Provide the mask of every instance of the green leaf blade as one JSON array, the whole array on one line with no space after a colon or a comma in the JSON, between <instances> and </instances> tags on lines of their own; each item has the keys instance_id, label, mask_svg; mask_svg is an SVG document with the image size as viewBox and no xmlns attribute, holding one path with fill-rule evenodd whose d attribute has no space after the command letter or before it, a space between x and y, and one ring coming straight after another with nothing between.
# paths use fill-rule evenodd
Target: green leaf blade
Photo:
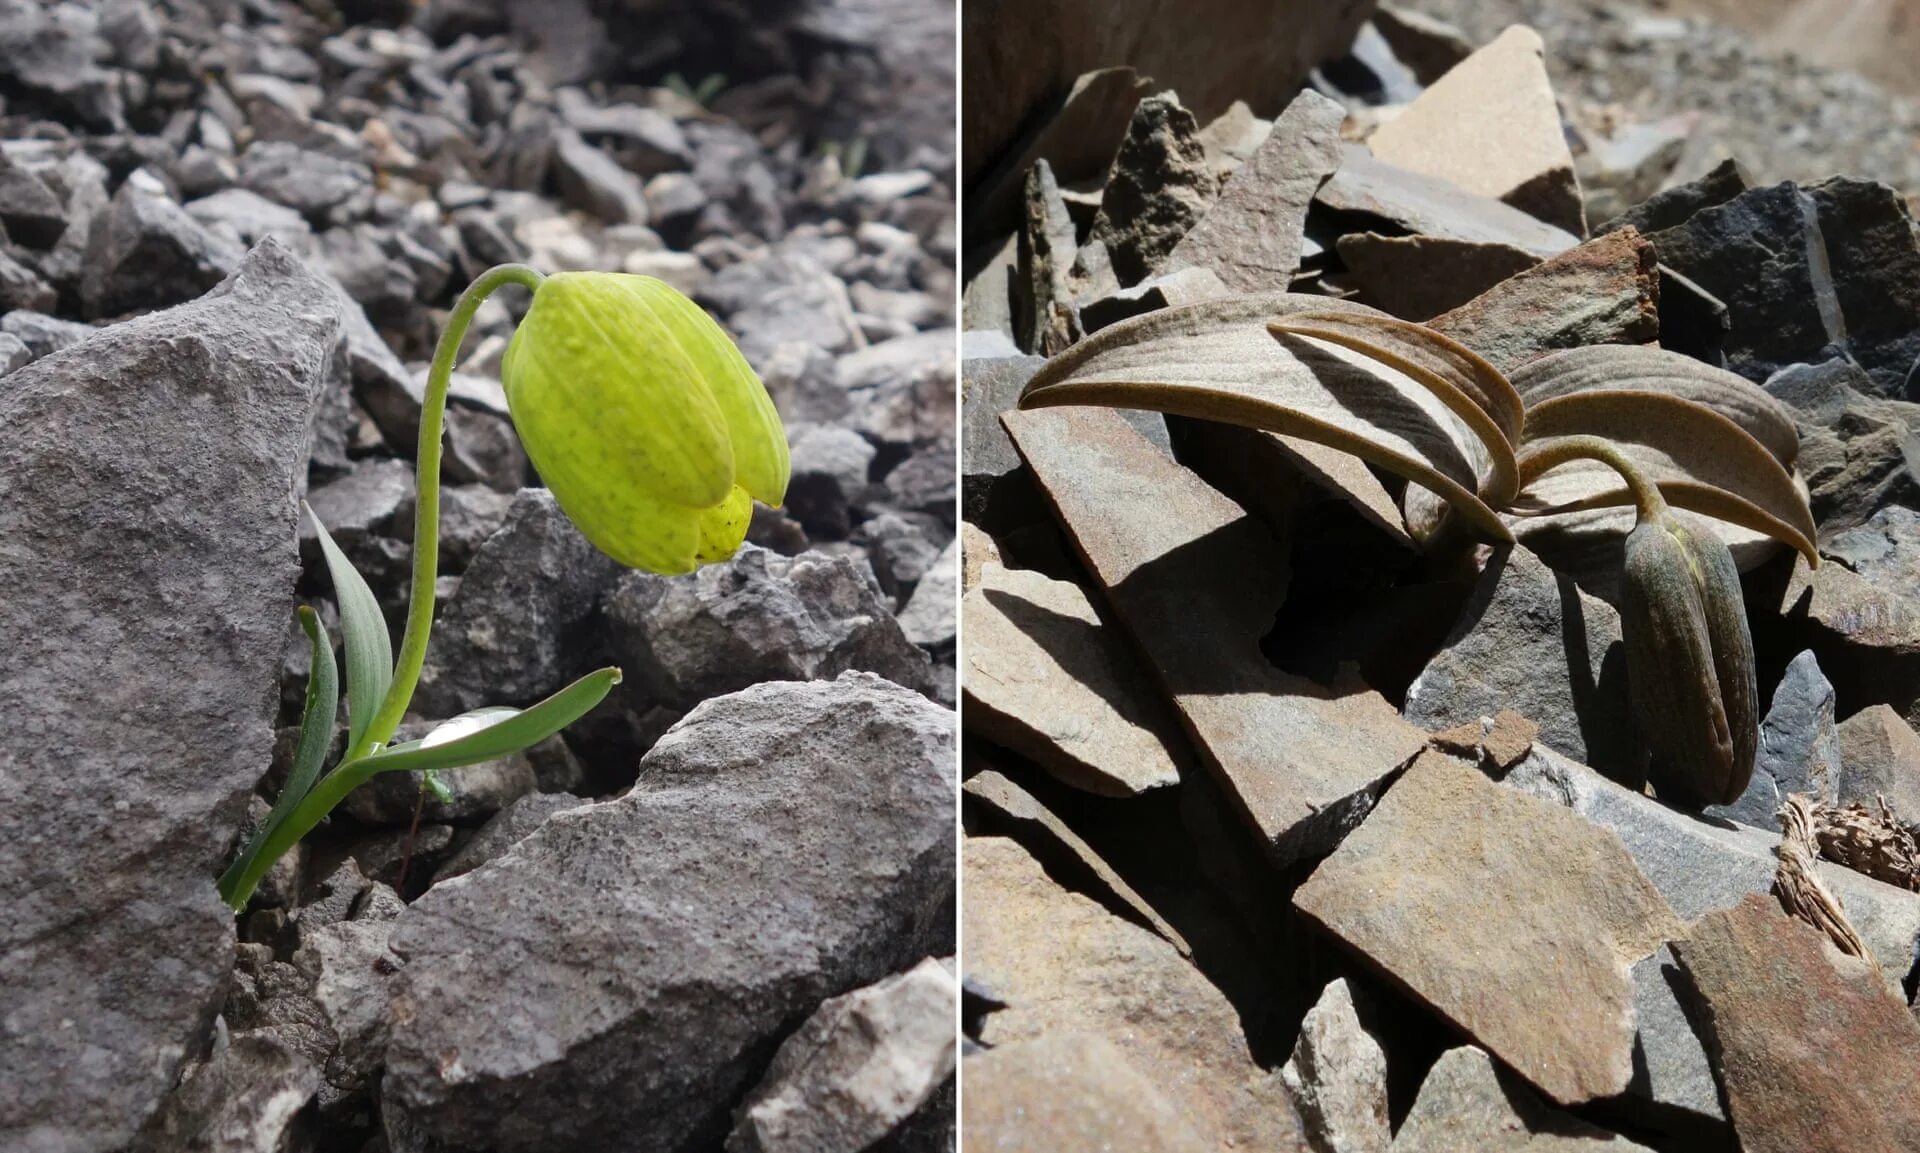
<instances>
[{"instance_id":1,"label":"green leaf blade","mask_svg":"<svg viewBox=\"0 0 1920 1153\"><path fill-rule=\"evenodd\" d=\"M551 696L523 710L484 709L455 720L421 740L397 744L342 766L337 772L352 771L370 776L376 772L449 769L474 764L519 752L560 731L598 705L621 678L620 669L608 667L589 674ZM477 716L480 723L447 739L435 740L436 734Z\"/></svg>"},{"instance_id":2,"label":"green leaf blade","mask_svg":"<svg viewBox=\"0 0 1920 1153\"><path fill-rule=\"evenodd\" d=\"M391 639L384 616L372 591L311 509L303 504L317 535L333 584L341 616L346 662L346 683L349 718L349 757L363 751L364 737L391 684L394 665Z\"/></svg>"}]
</instances>

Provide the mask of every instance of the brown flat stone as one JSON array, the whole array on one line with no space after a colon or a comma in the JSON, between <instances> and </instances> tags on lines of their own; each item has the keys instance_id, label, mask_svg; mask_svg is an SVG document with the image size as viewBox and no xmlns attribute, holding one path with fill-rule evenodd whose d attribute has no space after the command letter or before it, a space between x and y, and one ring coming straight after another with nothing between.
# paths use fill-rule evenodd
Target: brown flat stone
<instances>
[{"instance_id":1,"label":"brown flat stone","mask_svg":"<svg viewBox=\"0 0 1920 1153\"><path fill-rule=\"evenodd\" d=\"M1485 1051L1468 1045L1445 1052L1430 1071L1392 1146L1392 1153L1633 1153L1647 1148L1544 1104L1523 1082L1499 1070Z\"/></svg>"},{"instance_id":2,"label":"brown flat stone","mask_svg":"<svg viewBox=\"0 0 1920 1153\"><path fill-rule=\"evenodd\" d=\"M1839 954L1819 932L1787 916L1772 897L1752 894L1731 909L1703 916L1672 949L1704 1004L1702 1026L1744 1153L1813 1153L1920 1149L1920 1026L1871 964Z\"/></svg>"},{"instance_id":3,"label":"brown flat stone","mask_svg":"<svg viewBox=\"0 0 1920 1153\"><path fill-rule=\"evenodd\" d=\"M1580 238L1494 198L1472 193L1450 182L1380 160L1360 144L1346 145L1342 165L1317 193L1316 200L1330 209L1378 216L1410 232L1476 242L1506 244L1545 258L1578 245Z\"/></svg>"},{"instance_id":4,"label":"brown flat stone","mask_svg":"<svg viewBox=\"0 0 1920 1153\"><path fill-rule=\"evenodd\" d=\"M1416 761L1369 816L1295 894L1294 905L1374 963L1558 1103L1573 1104L1620 1094L1632 1078L1634 1026L1630 966L1685 928L1616 838L1561 807L1504 788L1450 757L1431 751Z\"/></svg>"},{"instance_id":5,"label":"brown flat stone","mask_svg":"<svg viewBox=\"0 0 1920 1153\"><path fill-rule=\"evenodd\" d=\"M1524 25L1514 25L1441 77L1369 138L1368 147L1380 159L1450 182L1475 193L1500 199L1579 236L1586 232L1581 192L1544 61L1544 47L1538 33Z\"/></svg>"},{"instance_id":6,"label":"brown flat stone","mask_svg":"<svg viewBox=\"0 0 1920 1153\"><path fill-rule=\"evenodd\" d=\"M1135 920L1174 945L1184 958L1193 955L1190 944L1076 832L1025 789L996 770L986 769L968 778L963 786L964 792L997 816L1001 821L1037 830L1037 835L1071 856L1106 888L1114 902L1125 908Z\"/></svg>"},{"instance_id":7,"label":"brown flat stone","mask_svg":"<svg viewBox=\"0 0 1920 1153\"><path fill-rule=\"evenodd\" d=\"M1168 1153L1208 1153L1218 1148L1200 1137L1149 1076L1114 1043L1097 1034L1058 1034L985 1050L964 1059L966 1090L962 1103L962 1149L967 1153L1105 1153L1125 1149L1153 1150Z\"/></svg>"},{"instance_id":8,"label":"brown flat stone","mask_svg":"<svg viewBox=\"0 0 1920 1153\"><path fill-rule=\"evenodd\" d=\"M1586 242L1499 283L1477 297L1431 320L1431 327L1469 346L1504 372L1511 372L1527 362L1553 350L1605 343L1644 344L1659 338L1659 277L1653 245L1629 228Z\"/></svg>"},{"instance_id":9,"label":"brown flat stone","mask_svg":"<svg viewBox=\"0 0 1920 1153\"><path fill-rule=\"evenodd\" d=\"M1208 268L1235 292L1285 291L1299 263L1305 216L1317 190L1341 164L1340 125L1345 114L1342 105L1310 90L1294 98L1266 138L1225 184L1216 202L1171 252L1161 271L1190 267Z\"/></svg>"},{"instance_id":10,"label":"brown flat stone","mask_svg":"<svg viewBox=\"0 0 1920 1153\"><path fill-rule=\"evenodd\" d=\"M1424 321L1463 304L1540 262L1537 256L1507 244L1460 240L1436 236L1391 236L1362 231L1341 236L1335 244L1349 280L1361 291L1361 301L1404 319Z\"/></svg>"},{"instance_id":11,"label":"brown flat stone","mask_svg":"<svg viewBox=\"0 0 1920 1153\"><path fill-rule=\"evenodd\" d=\"M962 576L962 592L969 591L977 584L982 570L988 564L998 565L1003 563L998 543L992 536L969 521L961 521L958 535L961 542Z\"/></svg>"},{"instance_id":12,"label":"brown flat stone","mask_svg":"<svg viewBox=\"0 0 1920 1153\"><path fill-rule=\"evenodd\" d=\"M1376 691L1357 689L1339 693L1274 668L1259 649L1284 595L1286 556L1269 529L1185 468L1158 453L1114 411L1100 407L1008 412L1002 420L1106 597L1116 621L1130 633L1183 718L1199 752L1279 864L1323 853L1364 816L1384 778L1409 761L1425 743L1425 733L1405 720Z\"/></svg>"},{"instance_id":13,"label":"brown flat stone","mask_svg":"<svg viewBox=\"0 0 1920 1153\"><path fill-rule=\"evenodd\" d=\"M1121 636L1103 624L1083 589L1036 572L991 566L981 569L978 585L962 598L962 618L966 638L962 682L966 729L1029 758L1065 783L1100 795L1122 797L1179 783L1177 759L1183 738Z\"/></svg>"},{"instance_id":14,"label":"brown flat stone","mask_svg":"<svg viewBox=\"0 0 1920 1153\"><path fill-rule=\"evenodd\" d=\"M988 1015L980 1040L994 1048L1064 1034L1099 1034L1113 1043L1133 1067L1150 1073L1158 1092L1179 1112L1208 1148L1307 1153L1300 1124L1277 1073L1261 1068L1250 1055L1237 1011L1224 995L1165 940L1053 882L1024 848L1005 838L971 837L962 842L965 883L961 972L1008 1007ZM970 1149L975 1105L992 1111L996 1095L975 1080L973 1058L968 1058L965 1071ZM1155 1148L1129 1140L1111 1148ZM1045 1143L1021 1148L1056 1148Z\"/></svg>"}]
</instances>

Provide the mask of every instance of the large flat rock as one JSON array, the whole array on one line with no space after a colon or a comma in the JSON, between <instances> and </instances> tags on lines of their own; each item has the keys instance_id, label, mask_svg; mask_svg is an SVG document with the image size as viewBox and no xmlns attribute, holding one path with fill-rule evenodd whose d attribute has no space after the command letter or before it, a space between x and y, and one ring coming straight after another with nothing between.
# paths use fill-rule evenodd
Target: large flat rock
<instances>
[{"instance_id":1,"label":"large flat rock","mask_svg":"<svg viewBox=\"0 0 1920 1153\"><path fill-rule=\"evenodd\" d=\"M1220 1147L1202 1138L1183 1114L1162 1094L1156 1078L1130 1060L1117 1044L1097 1034L1055 1034L1027 1041L1000 1045L972 1056L964 1063L968 1089L963 1102L963 1149L968 1153L1101 1153L1124 1148L1152 1149L1160 1153L1208 1153Z\"/></svg>"},{"instance_id":2,"label":"large flat rock","mask_svg":"<svg viewBox=\"0 0 1920 1153\"><path fill-rule=\"evenodd\" d=\"M1210 1150L1253 1149L1305 1153L1307 1147L1279 1076L1254 1062L1234 1005L1170 944L1146 929L1111 914L1091 899L1060 888L1019 844L1000 837L970 837L964 841L963 977L1009 1006L988 1016L981 1040L996 1048L1070 1034L1096 1034L1111 1042L1130 1066L1150 1075L1153 1084ZM964 1070L968 1148L1099 1148L1081 1143L974 1145L974 1125L1012 1126L1018 1118L1007 1103L1016 1086L973 1079L978 1058L968 1058ZM1165 1113L1141 1103L1141 1115ZM1062 1102L1048 1108L1077 1113Z\"/></svg>"},{"instance_id":3,"label":"large flat rock","mask_svg":"<svg viewBox=\"0 0 1920 1153\"><path fill-rule=\"evenodd\" d=\"M279 667L298 571L294 493L306 470L310 425L340 324L331 289L275 242L262 243L231 277L201 299L110 328L7 376L0 408L0 704L13 737L0 748L0 909L0 989L0 1147L75 1151L123 1147L174 1081L183 1054L205 1037L233 964L233 923L213 887L243 813L245 795L270 764Z\"/></svg>"},{"instance_id":4,"label":"large flat rock","mask_svg":"<svg viewBox=\"0 0 1920 1153\"><path fill-rule=\"evenodd\" d=\"M767 683L701 704L644 757L637 786L619 799L557 813L504 857L429 890L397 923L392 946L408 960L396 990L383 1100L409 1126L452 1145L512 1151L568 1147L639 1151L712 1147L729 1129L728 1109L752 1085L782 1034L827 998L867 984L951 946L955 777L952 715L917 694L862 672L831 681Z\"/></svg>"},{"instance_id":5,"label":"large flat rock","mask_svg":"<svg viewBox=\"0 0 1920 1153\"><path fill-rule=\"evenodd\" d=\"M1376 965L1558 1103L1573 1104L1620 1094L1632 1079L1634 1028L1630 966L1685 928L1614 836L1551 804L1504 789L1474 769L1436 752L1418 759L1367 818L1295 893L1295 906Z\"/></svg>"},{"instance_id":6,"label":"large flat rock","mask_svg":"<svg viewBox=\"0 0 1920 1153\"><path fill-rule=\"evenodd\" d=\"M1772 897L1753 894L1734 907L1702 917L1673 949L1705 1006L1703 1021L1736 1130L1745 1153L1800 1153L1804 1151L1905 1150L1920 1148L1920 1025L1870 964L1838 953L1822 933L1786 915Z\"/></svg>"},{"instance_id":7,"label":"large flat rock","mask_svg":"<svg viewBox=\"0 0 1920 1153\"><path fill-rule=\"evenodd\" d=\"M1430 1071L1392 1146L1393 1153L1647 1153L1646 1147L1600 1129L1543 1103L1524 1083L1496 1067L1485 1051L1468 1045L1445 1052Z\"/></svg>"},{"instance_id":8,"label":"large flat rock","mask_svg":"<svg viewBox=\"0 0 1920 1153\"><path fill-rule=\"evenodd\" d=\"M1105 596L1117 622L1129 632L1185 723L1197 750L1276 861L1283 864L1325 851L1365 815L1382 780L1411 760L1425 743L1425 734L1403 719L1379 693L1356 686L1335 690L1276 669L1259 649L1284 594L1285 554L1268 528L1190 471L1157 452L1116 412L1098 407L1009 412L1002 419Z\"/></svg>"}]
</instances>

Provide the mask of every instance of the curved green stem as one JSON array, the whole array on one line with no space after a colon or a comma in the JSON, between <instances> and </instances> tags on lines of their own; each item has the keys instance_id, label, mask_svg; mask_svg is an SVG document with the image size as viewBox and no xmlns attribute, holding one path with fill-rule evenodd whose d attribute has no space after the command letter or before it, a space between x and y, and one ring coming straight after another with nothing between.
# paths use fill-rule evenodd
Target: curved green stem
<instances>
[{"instance_id":1,"label":"curved green stem","mask_svg":"<svg viewBox=\"0 0 1920 1153\"><path fill-rule=\"evenodd\" d=\"M391 685L357 747L348 750L344 759L351 762L388 742L406 712L423 666L435 610L441 446L446 397L460 345L477 309L493 291L507 284L519 284L532 292L545 278L529 265L508 264L494 267L475 279L459 298L440 337L426 383L420 421L416 468L417 490L411 585L407 619Z\"/></svg>"},{"instance_id":2,"label":"curved green stem","mask_svg":"<svg viewBox=\"0 0 1920 1153\"><path fill-rule=\"evenodd\" d=\"M1551 440L1543 449L1528 455L1528 470L1532 476L1537 476L1559 465L1575 459L1594 459L1609 466L1622 477L1634 499L1638 520L1644 522L1658 518L1667 512L1667 504L1655 483L1647 478L1636 464L1612 442L1596 436L1570 436Z\"/></svg>"},{"instance_id":3,"label":"curved green stem","mask_svg":"<svg viewBox=\"0 0 1920 1153\"><path fill-rule=\"evenodd\" d=\"M263 876L277 861L309 832L354 789L378 772L379 764L363 761L343 764L321 779L284 820L274 826L250 856L243 856L229 874L221 879L220 891L235 913L242 911Z\"/></svg>"}]
</instances>

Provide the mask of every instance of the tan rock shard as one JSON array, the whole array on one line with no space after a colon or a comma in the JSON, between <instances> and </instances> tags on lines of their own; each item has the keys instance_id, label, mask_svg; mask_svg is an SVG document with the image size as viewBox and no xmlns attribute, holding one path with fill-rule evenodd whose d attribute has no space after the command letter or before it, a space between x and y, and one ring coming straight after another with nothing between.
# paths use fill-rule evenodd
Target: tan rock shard
<instances>
[{"instance_id":1,"label":"tan rock shard","mask_svg":"<svg viewBox=\"0 0 1920 1153\"><path fill-rule=\"evenodd\" d=\"M1531 27L1514 25L1448 72L1370 138L1367 145L1381 160L1451 182L1471 192L1494 197L1577 235L1585 235L1584 211L1580 189L1545 65L1543 41Z\"/></svg>"},{"instance_id":2,"label":"tan rock shard","mask_svg":"<svg viewBox=\"0 0 1920 1153\"><path fill-rule=\"evenodd\" d=\"M1178 783L1177 751L1183 741L1164 703L1136 666L1123 636L1103 624L1083 589L1032 571L988 565L981 569L977 585L963 597L961 606L965 639L962 684L966 729L1029 758L1065 783L1100 795L1122 797Z\"/></svg>"},{"instance_id":3,"label":"tan rock shard","mask_svg":"<svg viewBox=\"0 0 1920 1153\"><path fill-rule=\"evenodd\" d=\"M1098 1034L1111 1040L1135 1069L1149 1072L1154 1085L1209 1149L1308 1153L1300 1125L1277 1073L1261 1068L1249 1051L1238 1012L1225 995L1160 937L1057 885L1025 850L1008 838L972 837L963 841L964 900L961 972L1009 1006L988 1016L981 1040L994 1048L1064 1034ZM1150 1142L1112 1146L1086 1145L1067 1140L976 1146L975 1119L1004 1109L991 1085L975 1078L977 1056L963 1062L969 1149L1038 1149L1157 1148Z\"/></svg>"},{"instance_id":4,"label":"tan rock shard","mask_svg":"<svg viewBox=\"0 0 1920 1153\"><path fill-rule=\"evenodd\" d=\"M1556 805L1506 789L1452 758L1430 751L1417 760L1367 819L1295 894L1294 906L1374 963L1558 1103L1573 1104L1620 1094L1632 1079L1634 1026L1630 967L1685 927L1634 863L1619 839Z\"/></svg>"},{"instance_id":5,"label":"tan rock shard","mask_svg":"<svg viewBox=\"0 0 1920 1153\"><path fill-rule=\"evenodd\" d=\"M962 1146L966 1153L1102 1153L1122 1149L1154 1150L1158 1153L1209 1153L1218 1147L1202 1139L1161 1092L1156 1080L1130 1061L1118 1046L1099 1034L1060 1034L996 1047L967 1058L964 1072L967 1088L962 1105Z\"/></svg>"},{"instance_id":6,"label":"tan rock shard","mask_svg":"<svg viewBox=\"0 0 1920 1153\"><path fill-rule=\"evenodd\" d=\"M1533 1092L1510 1075L1501 1073L1484 1050L1469 1045L1445 1052L1430 1071L1392 1146L1392 1153L1648 1153L1647 1148L1543 1104Z\"/></svg>"}]
</instances>

